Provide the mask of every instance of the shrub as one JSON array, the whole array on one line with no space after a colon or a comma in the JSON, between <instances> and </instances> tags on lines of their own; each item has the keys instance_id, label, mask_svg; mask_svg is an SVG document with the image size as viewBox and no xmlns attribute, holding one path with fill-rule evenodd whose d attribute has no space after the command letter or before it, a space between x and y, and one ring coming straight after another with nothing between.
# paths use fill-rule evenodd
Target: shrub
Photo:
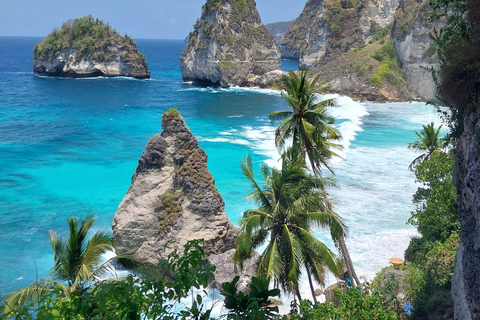
<instances>
[{"instance_id":1,"label":"shrub","mask_svg":"<svg viewBox=\"0 0 480 320\"><path fill-rule=\"evenodd\" d=\"M181 116L179 112L178 109L174 108L169 108L163 115L163 120L171 119L176 118L182 117Z\"/></svg>"}]
</instances>

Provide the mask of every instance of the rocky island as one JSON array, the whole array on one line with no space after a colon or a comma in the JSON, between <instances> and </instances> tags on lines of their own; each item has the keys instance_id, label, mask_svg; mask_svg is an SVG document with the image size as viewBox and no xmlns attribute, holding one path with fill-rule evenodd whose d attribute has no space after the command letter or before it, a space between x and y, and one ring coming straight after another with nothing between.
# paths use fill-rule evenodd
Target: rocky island
<instances>
[{"instance_id":1,"label":"rocky island","mask_svg":"<svg viewBox=\"0 0 480 320\"><path fill-rule=\"evenodd\" d=\"M203 8L202 14L188 38L188 43L181 57L180 64L184 81L192 81L197 84L227 87L234 85L242 86L257 85L261 80L260 78L269 72L280 69L280 56L273 37L261 20L254 0L207 0Z\"/></svg>"},{"instance_id":2,"label":"rocky island","mask_svg":"<svg viewBox=\"0 0 480 320\"><path fill-rule=\"evenodd\" d=\"M87 16L78 19L70 20L64 23L60 29L56 29L36 45L33 50L34 54L33 67L34 72L39 75L77 78L82 77L95 77L99 76L110 77L124 76L145 79L150 77L148 65L143 54L137 50L135 41L129 36L121 36L109 25L91 16Z\"/></svg>"},{"instance_id":3,"label":"rocky island","mask_svg":"<svg viewBox=\"0 0 480 320\"><path fill-rule=\"evenodd\" d=\"M215 277L217 282L231 281L236 274L232 257L235 250L238 230L228 218L224 210L224 202L214 184L214 179L207 167L207 156L204 150L199 147L197 141L176 109L171 109L163 115L161 127L163 131L150 139L139 161L129 190L115 213L112 227L117 253L135 251L135 260L148 267L156 267L161 260L165 260L173 250L183 247L189 240L203 239L207 261L217 266ZM255 273L255 261L252 259L245 264L240 283L243 287ZM171 241L176 241L167 248L164 246Z\"/></svg>"}]
</instances>

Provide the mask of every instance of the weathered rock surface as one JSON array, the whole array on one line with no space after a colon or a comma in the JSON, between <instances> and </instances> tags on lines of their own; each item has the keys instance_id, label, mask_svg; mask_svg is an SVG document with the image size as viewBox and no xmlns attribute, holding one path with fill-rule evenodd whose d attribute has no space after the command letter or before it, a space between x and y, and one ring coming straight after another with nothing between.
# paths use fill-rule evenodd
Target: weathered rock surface
<instances>
[{"instance_id":1,"label":"weathered rock surface","mask_svg":"<svg viewBox=\"0 0 480 320\"><path fill-rule=\"evenodd\" d=\"M192 81L201 85L215 85L226 87L234 85L243 86L247 85L249 78L262 75L270 71L280 69L280 55L275 45L274 39L268 30L262 23L254 0L221 0L217 1L207 0L200 19L195 26L189 37L189 43L185 48L180 61L181 68L184 81Z\"/></svg>"},{"instance_id":2,"label":"weathered rock surface","mask_svg":"<svg viewBox=\"0 0 480 320\"><path fill-rule=\"evenodd\" d=\"M34 51L33 69L36 74L49 76L70 77L94 77L98 76L111 77L123 76L143 79L151 77L144 55L139 52L133 39L127 36L123 37L108 25L97 19L88 16L83 18L67 21L59 30L55 30L35 46Z\"/></svg>"},{"instance_id":3,"label":"weathered rock surface","mask_svg":"<svg viewBox=\"0 0 480 320\"><path fill-rule=\"evenodd\" d=\"M277 22L266 24L265 25L266 27L270 32L274 38L276 45L279 46L286 33L293 21L280 21L282 22Z\"/></svg>"},{"instance_id":4,"label":"weathered rock surface","mask_svg":"<svg viewBox=\"0 0 480 320\"><path fill-rule=\"evenodd\" d=\"M290 27L280 45L282 58L299 59L300 68L314 69L324 75L333 92L350 95L358 98L384 101L389 100L410 100L414 99L431 100L435 99L433 80L430 72L424 69L437 65L436 56L429 33L436 25L427 24L427 17L429 13L427 0L376 0L352 1L308 0L301 14ZM390 61L383 60L375 51L381 49L375 44L393 41L397 57ZM350 53L360 50L362 51L356 55ZM394 63L397 58L400 69ZM388 75L383 71L389 69ZM376 49L368 49L373 45Z\"/></svg>"},{"instance_id":5,"label":"weathered rock surface","mask_svg":"<svg viewBox=\"0 0 480 320\"><path fill-rule=\"evenodd\" d=\"M204 247L207 260L217 266L216 277L218 282L231 281L235 275L232 257L236 245L237 229L229 220L224 210L224 203L214 184L214 179L207 167L207 154L199 147L196 139L180 116L169 117L165 115L162 122L162 133L155 136L149 141L140 159L129 190L115 213L112 225L117 252L121 253L133 250L138 261L146 266L155 267L162 260L166 259L169 253L176 248L181 252L184 244L189 240L204 239ZM242 275L240 283L254 275L255 261L248 261ZM176 242L165 249L165 245L172 240Z\"/></svg>"},{"instance_id":6,"label":"weathered rock surface","mask_svg":"<svg viewBox=\"0 0 480 320\"><path fill-rule=\"evenodd\" d=\"M456 255L452 285L452 297L454 301L455 319L469 320L474 319L480 319L480 193L480 145L479 141L480 125L480 103L477 99L463 112L464 131L456 143L456 159L453 177L453 181L457 189L457 196L459 216L461 227L460 235L461 239L459 248ZM478 91L475 96L478 98Z\"/></svg>"},{"instance_id":7,"label":"weathered rock surface","mask_svg":"<svg viewBox=\"0 0 480 320\"><path fill-rule=\"evenodd\" d=\"M324 12L323 0L308 0L300 16L295 20L286 33L280 45L280 50L282 58L289 59L301 59L301 65L307 67L311 66L314 62L319 61L324 57L329 34L326 19Z\"/></svg>"},{"instance_id":8,"label":"weathered rock surface","mask_svg":"<svg viewBox=\"0 0 480 320\"><path fill-rule=\"evenodd\" d=\"M444 23L436 21L434 24L428 21L431 12L429 8L429 1L425 0L406 0L403 4L403 8L399 7L395 16L395 23L392 32L398 58L401 64L406 76L417 96L421 99L427 101L436 99L435 94L436 87L431 72L425 69L438 68L438 60L434 43L430 36L433 28L440 29Z\"/></svg>"}]
</instances>

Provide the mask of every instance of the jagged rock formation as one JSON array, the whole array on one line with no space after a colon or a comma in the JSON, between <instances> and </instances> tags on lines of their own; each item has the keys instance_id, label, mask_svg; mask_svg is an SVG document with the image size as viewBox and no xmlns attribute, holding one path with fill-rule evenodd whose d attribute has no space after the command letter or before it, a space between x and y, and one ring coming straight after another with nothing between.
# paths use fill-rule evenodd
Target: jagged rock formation
<instances>
[{"instance_id":1,"label":"jagged rock formation","mask_svg":"<svg viewBox=\"0 0 480 320\"><path fill-rule=\"evenodd\" d=\"M35 45L34 50L33 71L40 75L67 77L89 77L102 76L109 77L124 76L142 79L149 78L150 74L144 55L137 50L135 41L127 36L123 37L108 25L90 15L82 18L65 22L61 28L54 31L41 41Z\"/></svg>"},{"instance_id":2,"label":"jagged rock formation","mask_svg":"<svg viewBox=\"0 0 480 320\"><path fill-rule=\"evenodd\" d=\"M279 46L285 34L289 28L293 21L284 21L280 22L277 22L266 24L265 25L267 29L268 29L274 38L277 47Z\"/></svg>"},{"instance_id":3,"label":"jagged rock formation","mask_svg":"<svg viewBox=\"0 0 480 320\"><path fill-rule=\"evenodd\" d=\"M295 20L286 33L280 45L280 49L282 58L291 59L301 59L306 61L301 62L301 66L310 66L313 62L321 60L324 56L326 52L326 46L328 39L328 35L329 31L324 13L325 9L323 4L324 0L308 0L300 16Z\"/></svg>"},{"instance_id":4,"label":"jagged rock formation","mask_svg":"<svg viewBox=\"0 0 480 320\"><path fill-rule=\"evenodd\" d=\"M218 85L224 87L235 85L243 86L270 71L280 69L280 57L271 34L262 23L254 0L207 0L200 18L189 36L189 42L185 48L180 61L181 68L184 81L191 81L203 85Z\"/></svg>"},{"instance_id":5,"label":"jagged rock formation","mask_svg":"<svg viewBox=\"0 0 480 320\"><path fill-rule=\"evenodd\" d=\"M117 253L121 253L133 250L135 254L135 259L147 266L154 267L175 248L180 249L187 241L195 239L204 239L207 261L217 265L216 278L218 282L230 281L235 275L232 257L236 245L237 231L226 215L222 198L215 187L213 177L207 168L207 156L181 117L171 109L164 114L162 122L162 132L150 139L140 159L129 190L115 213L112 227ZM243 282L255 274L254 260L247 263L243 276ZM171 240L177 241L166 249L163 247Z\"/></svg>"},{"instance_id":6,"label":"jagged rock formation","mask_svg":"<svg viewBox=\"0 0 480 320\"><path fill-rule=\"evenodd\" d=\"M433 28L440 29L445 23L437 21L433 24L428 19L431 12L428 0L404 0L401 7L398 8L395 15L395 22L392 32L398 58L401 64L406 76L417 96L423 100L435 100L435 85L431 72L425 69L438 67L438 62L436 46L431 38L430 34Z\"/></svg>"}]
</instances>

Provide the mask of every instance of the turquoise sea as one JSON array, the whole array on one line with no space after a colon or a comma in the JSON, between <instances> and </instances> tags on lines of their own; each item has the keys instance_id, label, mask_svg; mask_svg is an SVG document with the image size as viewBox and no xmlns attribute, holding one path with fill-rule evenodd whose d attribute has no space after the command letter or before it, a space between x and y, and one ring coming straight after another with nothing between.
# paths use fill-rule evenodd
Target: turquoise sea
<instances>
[{"instance_id":1,"label":"turquoise sea","mask_svg":"<svg viewBox=\"0 0 480 320\"><path fill-rule=\"evenodd\" d=\"M263 161L275 166L278 155L273 144L274 128L268 120L268 113L287 108L277 91L261 90L200 88L182 81L179 60L185 42L168 40L137 40L138 48L147 56L152 80L134 80L125 78L67 79L36 77L32 71L32 48L40 38L22 38L0 37L0 294L15 290L36 280L47 277L53 258L48 236L48 229L65 234L67 217L93 214L97 216L96 228L109 229L114 214L128 188L138 160L149 138L160 131L162 113L172 107L177 108L209 156L208 165L216 180L216 185L225 201L227 214L234 223L238 222L243 212L250 204L243 200L249 191L249 185L240 172L239 163L246 154L252 153L258 165ZM337 107L331 109L344 136L344 160L336 160L333 166L340 188L330 191L336 202L336 209L345 219L350 231L347 241L358 274L370 278L394 256L403 257L403 252L415 230L405 224L412 210L411 197L416 188L413 175L407 168L415 155L405 147L415 139L414 130L433 120L438 121L435 110L422 103L402 103L378 104L353 102L349 97L336 97ZM328 243L328 231L319 230L315 234ZM295 69L291 61L284 61L284 69Z\"/></svg>"}]
</instances>

